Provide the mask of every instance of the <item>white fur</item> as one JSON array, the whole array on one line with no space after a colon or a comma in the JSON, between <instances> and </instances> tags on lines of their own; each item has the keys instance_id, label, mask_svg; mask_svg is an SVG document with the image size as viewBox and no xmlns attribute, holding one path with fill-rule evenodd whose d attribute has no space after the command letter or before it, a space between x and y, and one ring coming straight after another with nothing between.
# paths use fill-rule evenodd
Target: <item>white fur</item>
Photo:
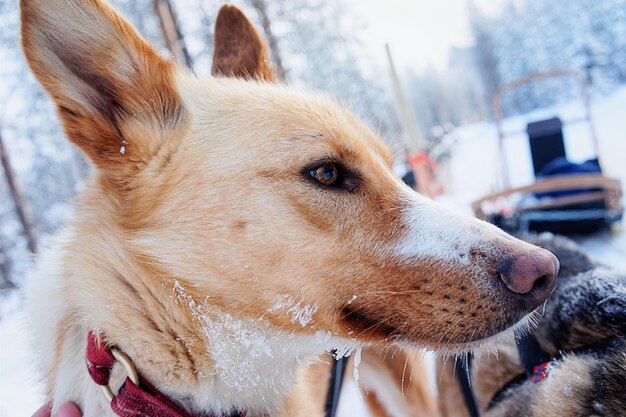
<instances>
[{"instance_id":1,"label":"white fur","mask_svg":"<svg viewBox=\"0 0 626 417\"><path fill-rule=\"evenodd\" d=\"M76 327L69 328L70 323L63 323L69 312L68 290L65 286L63 263L63 258L68 255L64 249L74 237L73 229L67 228L53 240L51 247L44 249L40 255L35 269L26 281L23 289L25 296L25 307L31 330L32 349L37 353L36 357L42 374L48 374L54 367L58 368L56 381L51 381L57 390L52 393L54 414L63 401L85 398L84 404L89 404L83 411L85 416L114 415L103 411L109 409L105 402L100 389L92 381L88 374L84 359L85 355L87 332L87 324L78 322L71 323ZM55 343L62 327L66 332L66 342L60 356L55 356Z\"/></svg>"},{"instance_id":2,"label":"white fur","mask_svg":"<svg viewBox=\"0 0 626 417\"><path fill-rule=\"evenodd\" d=\"M389 373L377 368L373 363L365 362L361 367L361 372L363 377L362 388L366 391L376 393L376 397L383 407L390 415L390 417L405 417L413 415L411 408L411 404L403 397L402 393L397 387L398 381L393 380L390 376ZM422 381L417 381L414 383L422 383Z\"/></svg>"},{"instance_id":3,"label":"white fur","mask_svg":"<svg viewBox=\"0 0 626 417\"><path fill-rule=\"evenodd\" d=\"M473 247L482 247L486 241L501 239L511 239L508 235L489 223L457 213L436 202L408 190L405 197L410 203L404 213L405 221L408 226L406 235L401 238L393 252L401 258L430 258L442 260L455 260L466 265L470 264L469 250Z\"/></svg>"}]
</instances>

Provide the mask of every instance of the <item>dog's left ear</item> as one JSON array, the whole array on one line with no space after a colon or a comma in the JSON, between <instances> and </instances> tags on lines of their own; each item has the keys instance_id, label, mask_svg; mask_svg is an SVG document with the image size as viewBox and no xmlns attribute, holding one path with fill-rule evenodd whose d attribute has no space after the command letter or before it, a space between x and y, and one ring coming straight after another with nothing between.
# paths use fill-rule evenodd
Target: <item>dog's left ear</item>
<instances>
[{"instance_id":1,"label":"dog's left ear","mask_svg":"<svg viewBox=\"0 0 626 417\"><path fill-rule=\"evenodd\" d=\"M225 5L220 8L217 18L215 29L215 43L212 73L215 76L250 78L272 82L276 82L276 75L272 67L265 42L258 31L240 9L231 5Z\"/></svg>"}]
</instances>

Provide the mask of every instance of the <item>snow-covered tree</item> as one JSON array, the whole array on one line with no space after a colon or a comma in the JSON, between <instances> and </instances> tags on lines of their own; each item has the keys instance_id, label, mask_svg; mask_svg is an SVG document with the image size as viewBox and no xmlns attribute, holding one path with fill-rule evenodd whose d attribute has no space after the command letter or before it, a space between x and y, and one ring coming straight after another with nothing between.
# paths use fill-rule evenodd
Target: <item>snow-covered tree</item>
<instances>
[{"instance_id":1,"label":"snow-covered tree","mask_svg":"<svg viewBox=\"0 0 626 417\"><path fill-rule=\"evenodd\" d=\"M470 16L486 92L490 96L496 86L531 73L560 68L574 69L584 73L598 92L609 92L617 85L626 83L626 0L541 0L523 1L509 0L500 15L484 16L477 7L470 7ZM523 87L505 97L505 113L518 113L572 98L576 91L570 83L559 81L549 81Z\"/></svg>"}]
</instances>

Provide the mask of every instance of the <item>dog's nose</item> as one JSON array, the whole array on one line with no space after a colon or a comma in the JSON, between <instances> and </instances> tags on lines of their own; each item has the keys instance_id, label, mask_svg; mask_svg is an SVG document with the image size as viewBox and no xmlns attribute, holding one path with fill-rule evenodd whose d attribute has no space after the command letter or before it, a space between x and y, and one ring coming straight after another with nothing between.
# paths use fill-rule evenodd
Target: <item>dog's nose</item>
<instances>
[{"instance_id":1,"label":"dog's nose","mask_svg":"<svg viewBox=\"0 0 626 417\"><path fill-rule=\"evenodd\" d=\"M512 292L523 295L530 295L533 301L532 304L537 305L545 300L549 295L554 287L559 268L559 262L556 256L550 252L546 250L538 248L518 253L511 257L498 271L500 278L504 283Z\"/></svg>"}]
</instances>

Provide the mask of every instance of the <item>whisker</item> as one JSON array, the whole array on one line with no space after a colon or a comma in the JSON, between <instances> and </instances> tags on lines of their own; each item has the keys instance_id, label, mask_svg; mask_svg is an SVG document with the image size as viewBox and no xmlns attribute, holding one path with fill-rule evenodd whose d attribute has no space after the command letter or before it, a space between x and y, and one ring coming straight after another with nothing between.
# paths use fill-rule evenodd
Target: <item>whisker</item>
<instances>
[{"instance_id":1,"label":"whisker","mask_svg":"<svg viewBox=\"0 0 626 417\"><path fill-rule=\"evenodd\" d=\"M402 375L401 384L401 394L403 399L405 399L405 387L404 389L405 381L405 376L408 363L408 355L406 355L405 358L405 362Z\"/></svg>"},{"instance_id":2,"label":"whisker","mask_svg":"<svg viewBox=\"0 0 626 417\"><path fill-rule=\"evenodd\" d=\"M416 367L416 365L418 362L418 354L420 357L423 353L424 352L420 350L416 350L414 354L411 370L409 378L409 384L408 389L410 389L413 379L414 372ZM423 364L423 357L419 359L422 359L419 364Z\"/></svg>"}]
</instances>

